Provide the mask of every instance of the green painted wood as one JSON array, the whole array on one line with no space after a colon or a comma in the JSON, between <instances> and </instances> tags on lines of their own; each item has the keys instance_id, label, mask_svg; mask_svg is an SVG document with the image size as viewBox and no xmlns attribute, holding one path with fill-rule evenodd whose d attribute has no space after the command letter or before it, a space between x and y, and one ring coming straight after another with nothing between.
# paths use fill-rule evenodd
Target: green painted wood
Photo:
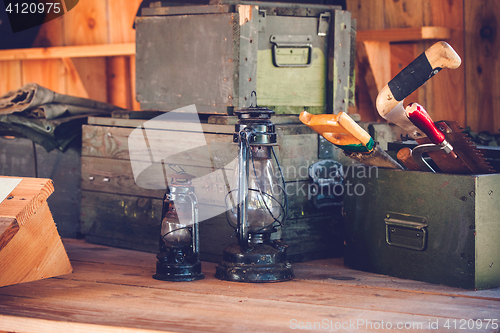
<instances>
[{"instance_id":1,"label":"green painted wood","mask_svg":"<svg viewBox=\"0 0 500 333\"><path fill-rule=\"evenodd\" d=\"M326 69L325 57L322 50L314 47L312 57L313 61L309 67L302 67L298 68L288 67L275 67L272 60L272 50L258 50L257 85L258 104L274 106L323 107L326 103Z\"/></svg>"}]
</instances>

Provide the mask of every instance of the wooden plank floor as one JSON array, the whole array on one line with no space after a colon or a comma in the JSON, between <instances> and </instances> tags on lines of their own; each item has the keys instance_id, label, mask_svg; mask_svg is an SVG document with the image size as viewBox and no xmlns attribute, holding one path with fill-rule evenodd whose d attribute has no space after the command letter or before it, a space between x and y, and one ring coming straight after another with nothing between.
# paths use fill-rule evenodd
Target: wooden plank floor
<instances>
[{"instance_id":1,"label":"wooden plank floor","mask_svg":"<svg viewBox=\"0 0 500 333\"><path fill-rule=\"evenodd\" d=\"M471 291L357 271L346 268L340 259L319 260L294 265L296 279L288 282L264 284L250 284L221 281L214 277L216 264L203 262L204 280L192 282L165 282L152 279L156 260L154 254L93 245L80 240L65 239L64 243L74 270L72 274L0 288L0 332L252 332L285 332L301 330L310 327L319 331L358 332L370 331L447 332L461 331L480 332L498 332L500 317L500 288L480 291Z\"/></svg>"}]
</instances>

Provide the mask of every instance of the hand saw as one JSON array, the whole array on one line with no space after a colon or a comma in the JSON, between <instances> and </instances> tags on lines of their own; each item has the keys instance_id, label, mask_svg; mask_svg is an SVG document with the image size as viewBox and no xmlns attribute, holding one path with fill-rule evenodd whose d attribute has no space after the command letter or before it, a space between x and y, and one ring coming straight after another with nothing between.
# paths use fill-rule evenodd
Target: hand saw
<instances>
[{"instance_id":1,"label":"hand saw","mask_svg":"<svg viewBox=\"0 0 500 333\"><path fill-rule=\"evenodd\" d=\"M405 129L413 139L419 139L427 136L409 120L405 114L403 105L404 99L442 69L447 68L453 69L459 67L461 63L461 59L458 55L448 43L442 41L434 44L418 57L415 59L389 82L379 93L376 100L376 106L379 113L383 118Z\"/></svg>"},{"instance_id":2,"label":"hand saw","mask_svg":"<svg viewBox=\"0 0 500 333\"><path fill-rule=\"evenodd\" d=\"M453 69L460 67L461 61L459 56L448 43L442 41L434 44L412 62L397 75L380 91L376 102L377 110L383 118L405 129L412 138L416 140L419 145L431 143L424 132L412 123L406 115L403 103L405 98L442 69L447 68ZM450 147L443 147L437 151L425 151L443 172L465 174L475 173L475 171L491 172L491 169L480 152L469 142L458 125L450 123L445 126L448 133L444 133L447 141L453 145L457 146L454 153L450 153ZM399 154L408 160L410 155L416 154L405 151ZM455 158L457 151L461 152L460 159ZM420 147L416 152L419 153L423 147ZM434 149L426 146L426 150L430 150ZM410 169L417 168L413 164Z\"/></svg>"},{"instance_id":3,"label":"hand saw","mask_svg":"<svg viewBox=\"0 0 500 333\"><path fill-rule=\"evenodd\" d=\"M306 125L321 135L327 140L343 150L346 155L365 164L378 167L403 169L401 165L393 159L374 142L370 135L345 113L340 111L338 114L327 114L313 115L304 111L299 115L299 119Z\"/></svg>"},{"instance_id":4,"label":"hand saw","mask_svg":"<svg viewBox=\"0 0 500 333\"><path fill-rule=\"evenodd\" d=\"M421 169L434 172L433 168L429 166L422 157L424 153L428 154L434 162L443 172L459 174L475 174L494 173L493 168L488 164L483 156L463 133L463 129L455 121L442 121L434 123L428 114L422 106L416 103L412 103L404 110L409 120L427 135L427 139L420 139L416 141L421 144L413 149L412 154L414 161L418 164ZM429 141L432 143L424 143Z\"/></svg>"}]
</instances>

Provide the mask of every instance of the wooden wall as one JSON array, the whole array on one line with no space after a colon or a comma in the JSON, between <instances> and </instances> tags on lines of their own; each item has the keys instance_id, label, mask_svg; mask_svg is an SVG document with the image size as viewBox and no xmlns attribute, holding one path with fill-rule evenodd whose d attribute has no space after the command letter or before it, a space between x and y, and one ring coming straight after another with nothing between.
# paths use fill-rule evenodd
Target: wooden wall
<instances>
[{"instance_id":1,"label":"wooden wall","mask_svg":"<svg viewBox=\"0 0 500 333\"><path fill-rule=\"evenodd\" d=\"M475 131L499 132L500 126L500 89L498 89L500 66L496 59L500 49L500 41L497 37L500 17L500 2L490 0L346 0L347 8L357 20L357 30L361 30L432 26L450 27L451 35L448 41L462 58L462 66L455 70L443 70L404 102L420 102L435 120L457 120L462 126L469 126ZM121 107L138 110L139 106L135 99L135 57L103 57L99 58L80 58L49 60L0 61L0 93L15 89L28 82L36 82L56 91L113 103ZM60 18L43 25L34 46L61 46L135 42L135 33L131 26L141 0L122 1L118 0L81 0L74 9ZM379 50L381 64L388 56L390 60L388 68L381 67L378 74L389 80L435 41L421 41L413 43L391 43L387 50ZM357 105L354 111L359 113L363 121L382 121L373 105L373 97L368 92L373 82L367 82L358 68Z\"/></svg>"},{"instance_id":2,"label":"wooden wall","mask_svg":"<svg viewBox=\"0 0 500 333\"><path fill-rule=\"evenodd\" d=\"M79 58L67 58L61 59L0 61L0 72L3 76L0 82L0 94L18 88L24 84L34 82L60 93L68 94L112 103L125 108L139 110L139 105L135 100L135 57L119 57ZM81 0L75 8L59 18L42 25L38 36L33 46L38 47L125 43L135 41L135 31L132 27L137 10L141 0Z\"/></svg>"},{"instance_id":3,"label":"wooden wall","mask_svg":"<svg viewBox=\"0 0 500 333\"><path fill-rule=\"evenodd\" d=\"M462 58L462 65L456 70L443 70L414 94L405 99L405 103L417 102L423 105L434 120L456 120L463 126L469 126L475 131L488 131L496 134L500 128L500 92L499 85L500 63L495 60L500 50L500 41L497 37L500 17L500 5L499 1L479 0L347 0L347 8L357 20L357 30L383 29L434 26L449 27L451 32L448 42ZM422 41L413 43L390 43L390 68L385 71L390 73L390 79L435 41ZM380 121L368 92L367 82L358 73L357 102L357 110L361 115L362 120L371 121ZM380 50L381 57L387 56L387 52Z\"/></svg>"}]
</instances>

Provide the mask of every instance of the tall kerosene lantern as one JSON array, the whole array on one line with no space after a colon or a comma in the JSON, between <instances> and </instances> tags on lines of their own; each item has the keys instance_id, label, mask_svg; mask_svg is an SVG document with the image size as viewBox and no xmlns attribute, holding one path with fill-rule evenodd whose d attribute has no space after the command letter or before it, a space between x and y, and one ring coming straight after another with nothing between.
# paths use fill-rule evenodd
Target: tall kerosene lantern
<instances>
[{"instance_id":1,"label":"tall kerosene lantern","mask_svg":"<svg viewBox=\"0 0 500 333\"><path fill-rule=\"evenodd\" d=\"M223 251L223 260L216 268L216 277L223 280L242 282L278 282L293 279L294 275L291 264L287 261L286 254L287 245L281 239L277 239L276 234L286 218L287 205L284 178L273 148L277 143L274 125L270 119L274 111L264 107L251 106L234 112L238 115L239 120L235 127L233 142L239 145L237 167L235 171L234 183L226 199L228 220L233 223L238 237L238 242L231 245ZM273 156L280 172L275 172L272 161Z\"/></svg>"},{"instance_id":2,"label":"tall kerosene lantern","mask_svg":"<svg viewBox=\"0 0 500 333\"><path fill-rule=\"evenodd\" d=\"M159 242L160 252L157 256L157 262L156 273L153 277L158 280L173 281L191 281L205 278L201 271L201 264L199 259L198 201L194 192L194 188L191 184L191 180L194 176L181 172L169 177L171 180L169 184L164 198L161 225L161 233Z\"/></svg>"}]
</instances>

